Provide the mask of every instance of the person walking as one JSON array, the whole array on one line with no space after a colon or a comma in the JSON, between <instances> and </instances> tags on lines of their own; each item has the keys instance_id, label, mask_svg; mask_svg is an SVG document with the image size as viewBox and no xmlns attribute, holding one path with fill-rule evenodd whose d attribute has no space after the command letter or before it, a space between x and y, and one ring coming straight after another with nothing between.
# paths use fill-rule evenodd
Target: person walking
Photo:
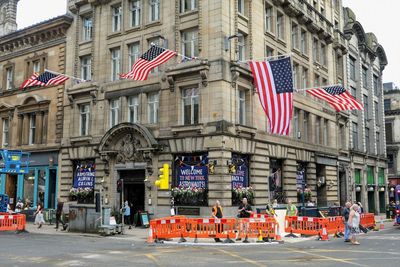
<instances>
[{"instance_id":1,"label":"person walking","mask_svg":"<svg viewBox=\"0 0 400 267\"><path fill-rule=\"evenodd\" d=\"M349 215L348 224L350 228L351 238L351 243L354 245L359 245L361 244L357 241L356 237L360 232L359 226L360 224L360 213L358 212L359 206L356 204L355 204L351 206Z\"/></svg>"},{"instance_id":2,"label":"person walking","mask_svg":"<svg viewBox=\"0 0 400 267\"><path fill-rule=\"evenodd\" d=\"M288 200L288 202L286 214L288 216L297 216L298 212L298 210L296 206L296 205L293 204L291 200Z\"/></svg>"},{"instance_id":3,"label":"person walking","mask_svg":"<svg viewBox=\"0 0 400 267\"><path fill-rule=\"evenodd\" d=\"M56 218L56 225L55 229L58 230L60 221L62 225L62 230L64 230L65 224L63 220L62 221L62 216L64 204L59 197L58 199L57 197L57 201Z\"/></svg>"},{"instance_id":4,"label":"person walking","mask_svg":"<svg viewBox=\"0 0 400 267\"><path fill-rule=\"evenodd\" d=\"M343 220L345 229L344 230L344 242L350 242L349 235L350 237L350 227L348 223L349 215L350 214L351 202L346 202L342 212Z\"/></svg>"},{"instance_id":5,"label":"person walking","mask_svg":"<svg viewBox=\"0 0 400 267\"><path fill-rule=\"evenodd\" d=\"M45 223L43 215L43 206L40 202L39 204L38 202L37 209L35 212L35 224L38 224L38 228L41 228L44 223Z\"/></svg>"},{"instance_id":6,"label":"person walking","mask_svg":"<svg viewBox=\"0 0 400 267\"><path fill-rule=\"evenodd\" d=\"M129 203L128 201L125 201L124 206L124 223L127 225L129 225L129 229L131 229L130 217L131 215Z\"/></svg>"},{"instance_id":7,"label":"person walking","mask_svg":"<svg viewBox=\"0 0 400 267\"><path fill-rule=\"evenodd\" d=\"M221 219L223 216L223 210L221 205L219 201L218 199L212 209L212 217L215 219ZM222 229L223 225L219 223L217 223L216 225L215 223L216 231L218 234L222 232ZM219 239L221 238L216 237L218 238L214 238L215 242L223 242Z\"/></svg>"}]
</instances>

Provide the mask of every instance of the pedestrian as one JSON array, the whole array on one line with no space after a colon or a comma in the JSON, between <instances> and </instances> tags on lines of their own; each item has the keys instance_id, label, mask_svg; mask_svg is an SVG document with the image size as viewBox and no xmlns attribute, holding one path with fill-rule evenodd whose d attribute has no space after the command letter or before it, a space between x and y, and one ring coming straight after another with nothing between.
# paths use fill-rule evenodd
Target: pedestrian
<instances>
[{"instance_id":1,"label":"pedestrian","mask_svg":"<svg viewBox=\"0 0 400 267\"><path fill-rule=\"evenodd\" d=\"M273 208L277 208L278 207L278 203L277 199L274 199L272 205Z\"/></svg>"},{"instance_id":2,"label":"pedestrian","mask_svg":"<svg viewBox=\"0 0 400 267\"><path fill-rule=\"evenodd\" d=\"M56 218L56 225L55 229L58 230L60 221L62 225L62 230L64 230L65 224L63 220L62 219L62 215L64 204L59 197L58 199L57 197L57 201Z\"/></svg>"},{"instance_id":3,"label":"pedestrian","mask_svg":"<svg viewBox=\"0 0 400 267\"><path fill-rule=\"evenodd\" d=\"M130 217L131 215L130 209L129 202L126 200L124 204L124 223L127 225L129 225L129 229L131 229Z\"/></svg>"},{"instance_id":4,"label":"pedestrian","mask_svg":"<svg viewBox=\"0 0 400 267\"><path fill-rule=\"evenodd\" d=\"M247 198L243 198L242 200L242 204L239 206L238 213L238 217L241 218L249 218L252 212L252 208L250 204L248 204Z\"/></svg>"},{"instance_id":5,"label":"pedestrian","mask_svg":"<svg viewBox=\"0 0 400 267\"><path fill-rule=\"evenodd\" d=\"M219 201L218 199L212 209L212 217L215 219L221 219L223 216L223 210L221 205ZM221 234L223 225L219 223L218 223L216 224L215 225L217 234ZM214 238L215 242L222 242L219 237L215 237L217 238Z\"/></svg>"},{"instance_id":6,"label":"pedestrian","mask_svg":"<svg viewBox=\"0 0 400 267\"><path fill-rule=\"evenodd\" d=\"M359 207L357 204L353 204L350 209L348 224L350 228L351 238L351 242L353 245L357 245L361 244L357 241L356 236L356 235L360 233L359 224L360 226L360 214L358 211Z\"/></svg>"},{"instance_id":7,"label":"pedestrian","mask_svg":"<svg viewBox=\"0 0 400 267\"><path fill-rule=\"evenodd\" d=\"M288 202L286 214L288 216L297 216L298 212L298 210L296 206L296 205L293 204L291 200L288 200Z\"/></svg>"},{"instance_id":8,"label":"pedestrian","mask_svg":"<svg viewBox=\"0 0 400 267\"><path fill-rule=\"evenodd\" d=\"M362 202L357 202L359 203L355 203L357 204L359 208L358 211L360 214L364 213L364 209L361 203Z\"/></svg>"},{"instance_id":9,"label":"pedestrian","mask_svg":"<svg viewBox=\"0 0 400 267\"><path fill-rule=\"evenodd\" d=\"M352 205L351 202L346 202L342 212L343 220L345 229L344 230L344 242L350 242L349 235L350 237L350 227L348 223L349 216L350 212L350 209Z\"/></svg>"},{"instance_id":10,"label":"pedestrian","mask_svg":"<svg viewBox=\"0 0 400 267\"><path fill-rule=\"evenodd\" d=\"M35 224L38 224L38 228L41 228L44 223L45 223L43 215L43 205L40 203L38 203L37 208L35 212Z\"/></svg>"},{"instance_id":11,"label":"pedestrian","mask_svg":"<svg viewBox=\"0 0 400 267\"><path fill-rule=\"evenodd\" d=\"M20 213L23 209L24 204L23 203L21 198L19 198L17 203L16 204L15 212L18 213Z\"/></svg>"}]
</instances>

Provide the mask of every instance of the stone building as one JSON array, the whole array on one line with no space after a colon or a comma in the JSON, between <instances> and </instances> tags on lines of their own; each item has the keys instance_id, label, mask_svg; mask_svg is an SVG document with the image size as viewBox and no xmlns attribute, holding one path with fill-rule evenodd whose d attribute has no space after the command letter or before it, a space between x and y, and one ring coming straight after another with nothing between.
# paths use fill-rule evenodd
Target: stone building
<instances>
[{"instance_id":1,"label":"stone building","mask_svg":"<svg viewBox=\"0 0 400 267\"><path fill-rule=\"evenodd\" d=\"M59 72L64 72L66 39L66 31L72 22L72 18L66 15L54 18L17 31L16 18L17 0L3 1L0 4L0 92L0 140L2 149L27 151L31 153L29 173L17 175L9 174L0 174L0 193L5 193L9 195L12 209L19 198L33 207L42 202L45 208L55 208L59 181L58 157L61 144L63 121L63 106L64 86L42 87L33 87L21 90L20 85L35 72L41 72L45 69L50 69Z\"/></svg>"},{"instance_id":2,"label":"stone building","mask_svg":"<svg viewBox=\"0 0 400 267\"><path fill-rule=\"evenodd\" d=\"M267 120L261 107L246 59L262 60L267 57L291 54L293 62L293 78L297 89L347 82L347 42L342 31L344 27L341 1L232 0L226 1L168 0L68 0L68 8L75 19L68 33L66 72L88 81L78 84L68 81L64 102L64 129L61 158L62 167L60 193L66 199L73 184L76 169L84 165L96 166L96 188L104 188L104 201L114 207L119 207L120 195L117 191L117 179L124 178L124 198L133 203L135 210L146 210L158 217L169 213L171 192L158 189L153 185L159 174L158 170L165 162L171 166L171 188L189 184L198 188L191 190L173 189L177 207L201 207L190 211L205 216L209 215L209 208L216 200L220 200L227 215L234 215L238 199L233 191L235 186L252 187L254 191L253 205L263 208L272 198L284 203L288 197L295 202L302 202L301 192L306 188L306 200L310 197L322 206L342 202L352 197L353 191L349 184L353 175L350 150L349 112L338 113L325 103L300 92L294 93L294 111L290 136L269 135ZM176 51L186 56L200 59L189 61L176 58L154 70L146 81L120 80L118 74L129 70L134 61L149 48L151 43ZM339 180L345 182L343 187L339 187ZM375 61L382 65L381 56Z\"/></svg>"},{"instance_id":3,"label":"stone building","mask_svg":"<svg viewBox=\"0 0 400 267\"><path fill-rule=\"evenodd\" d=\"M344 33L349 40L348 44L347 65L347 84L351 94L357 98L364 106L364 111L353 111L350 115L349 126L351 135L350 150L351 168L353 172L353 178L347 187L353 190L352 198L361 202L366 210L374 213L385 212L385 205L387 198L387 171L386 154L384 105L384 98L382 82L382 72L387 64L387 59L384 50L373 33L366 33L363 28L360 22L358 22L354 13L348 8L344 8Z\"/></svg>"},{"instance_id":4,"label":"stone building","mask_svg":"<svg viewBox=\"0 0 400 267\"><path fill-rule=\"evenodd\" d=\"M400 144L399 146L400 138L400 134L398 130L400 127L400 89L396 88L392 87L386 88L384 94L385 125L386 131L386 136L388 165L389 199L394 200L393 192L396 185L400 185Z\"/></svg>"}]
</instances>

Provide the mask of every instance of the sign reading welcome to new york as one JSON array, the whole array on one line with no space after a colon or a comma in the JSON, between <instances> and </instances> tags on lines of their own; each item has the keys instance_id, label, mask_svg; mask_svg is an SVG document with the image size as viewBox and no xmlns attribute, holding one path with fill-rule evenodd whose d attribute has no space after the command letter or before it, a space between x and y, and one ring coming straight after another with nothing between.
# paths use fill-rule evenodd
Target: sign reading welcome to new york
<instances>
[{"instance_id":1,"label":"sign reading welcome to new york","mask_svg":"<svg viewBox=\"0 0 400 267\"><path fill-rule=\"evenodd\" d=\"M247 166L243 164L244 165L238 166L236 171L232 176L232 188L248 187L248 177Z\"/></svg>"},{"instance_id":2,"label":"sign reading welcome to new york","mask_svg":"<svg viewBox=\"0 0 400 267\"><path fill-rule=\"evenodd\" d=\"M94 188L95 180L95 168L92 164L88 166L82 167L78 167L76 170L75 174L74 185L75 188Z\"/></svg>"},{"instance_id":3,"label":"sign reading welcome to new york","mask_svg":"<svg viewBox=\"0 0 400 267\"><path fill-rule=\"evenodd\" d=\"M208 170L207 166L181 166L178 170L178 186L182 187L186 187L207 188L208 178Z\"/></svg>"}]
</instances>

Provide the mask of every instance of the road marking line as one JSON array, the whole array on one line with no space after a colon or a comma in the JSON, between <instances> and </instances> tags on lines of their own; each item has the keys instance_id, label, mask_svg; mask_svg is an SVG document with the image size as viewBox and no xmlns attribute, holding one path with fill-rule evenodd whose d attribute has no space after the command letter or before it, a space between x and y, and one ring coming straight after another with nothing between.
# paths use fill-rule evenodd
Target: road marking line
<instances>
[{"instance_id":1,"label":"road marking line","mask_svg":"<svg viewBox=\"0 0 400 267\"><path fill-rule=\"evenodd\" d=\"M241 260L248 263L252 264L256 266L265 267L267 267L267 265L259 263L259 262L246 258L236 254L222 249L218 249L218 251L219 251L230 256Z\"/></svg>"},{"instance_id":2,"label":"road marking line","mask_svg":"<svg viewBox=\"0 0 400 267\"><path fill-rule=\"evenodd\" d=\"M327 256L317 254L304 251L296 250L297 249L286 248L286 249L291 251L294 252L309 255L317 257L320 257L334 261L341 262L341 263L345 263L358 266L367 266L365 265L364 265L341 259Z\"/></svg>"},{"instance_id":3,"label":"road marking line","mask_svg":"<svg viewBox=\"0 0 400 267\"><path fill-rule=\"evenodd\" d=\"M163 266L165 265L163 265L156 259L154 255L150 254L145 254L146 257L153 261L156 265L161 267Z\"/></svg>"}]
</instances>

